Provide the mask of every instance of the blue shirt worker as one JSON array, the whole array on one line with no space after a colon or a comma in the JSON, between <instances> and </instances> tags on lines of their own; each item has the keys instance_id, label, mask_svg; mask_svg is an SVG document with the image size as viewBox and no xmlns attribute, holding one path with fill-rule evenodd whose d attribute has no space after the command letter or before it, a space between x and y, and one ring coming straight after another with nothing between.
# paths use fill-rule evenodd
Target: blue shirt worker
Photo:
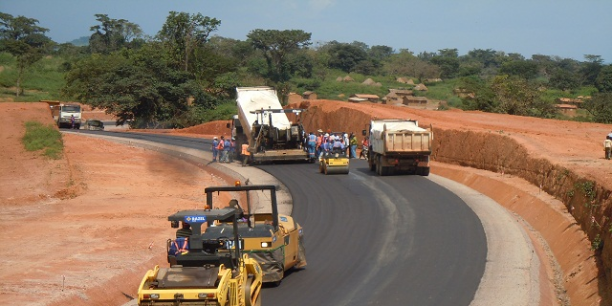
<instances>
[{"instance_id":1,"label":"blue shirt worker","mask_svg":"<svg viewBox=\"0 0 612 306\"><path fill-rule=\"evenodd\" d=\"M215 162L217 161L218 151L217 146L218 148L219 142L217 137L215 137L213 138L212 149L212 156L213 162Z\"/></svg>"},{"instance_id":2,"label":"blue shirt worker","mask_svg":"<svg viewBox=\"0 0 612 306\"><path fill-rule=\"evenodd\" d=\"M223 162L228 163L230 162L229 158L231 147L231 143L229 139L225 139L224 141L223 154Z\"/></svg>"},{"instance_id":3,"label":"blue shirt worker","mask_svg":"<svg viewBox=\"0 0 612 306\"><path fill-rule=\"evenodd\" d=\"M308 134L308 140L307 145L309 157L311 160L315 158L315 157L316 137L313 132L310 132L309 136Z\"/></svg>"}]
</instances>

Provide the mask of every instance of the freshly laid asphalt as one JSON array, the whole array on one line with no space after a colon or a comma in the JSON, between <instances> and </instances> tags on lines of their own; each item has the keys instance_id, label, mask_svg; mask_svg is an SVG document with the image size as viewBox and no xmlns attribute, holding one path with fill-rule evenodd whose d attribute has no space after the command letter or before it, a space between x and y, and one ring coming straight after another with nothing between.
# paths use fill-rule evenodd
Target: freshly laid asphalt
<instances>
[{"instance_id":1,"label":"freshly laid asphalt","mask_svg":"<svg viewBox=\"0 0 612 306\"><path fill-rule=\"evenodd\" d=\"M427 177L413 176L378 177L368 170L364 160L352 160L349 175L322 175L315 164L280 164L242 167L239 163L211 163L210 140L152 134L75 132L154 150L215 168L243 181L247 179L253 184L271 184L280 186L277 194L281 212L292 215L304 228L308 266L304 270L289 271L279 287L264 286L262 305L539 305L539 261L527 236L518 222L504 208L485 196L457 183L435 175Z\"/></svg>"}]
</instances>

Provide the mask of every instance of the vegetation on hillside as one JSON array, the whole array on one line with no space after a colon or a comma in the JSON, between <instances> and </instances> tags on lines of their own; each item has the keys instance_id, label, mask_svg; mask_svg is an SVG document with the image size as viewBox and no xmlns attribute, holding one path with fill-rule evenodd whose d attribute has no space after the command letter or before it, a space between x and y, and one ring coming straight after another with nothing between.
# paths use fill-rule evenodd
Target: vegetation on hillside
<instances>
[{"instance_id":1,"label":"vegetation on hillside","mask_svg":"<svg viewBox=\"0 0 612 306\"><path fill-rule=\"evenodd\" d=\"M53 125L45 126L39 122L35 121L29 121L25 123L25 134L22 139L24 146L27 151L43 151L43 155L53 159L59 159L62 157L63 149L63 144L61 134Z\"/></svg>"},{"instance_id":2,"label":"vegetation on hillside","mask_svg":"<svg viewBox=\"0 0 612 306\"><path fill-rule=\"evenodd\" d=\"M94 14L88 45L56 44L45 38L46 29L38 26L38 20L0 13L0 77L1 95L16 94L19 101L35 101L42 98L74 100L110 111L122 121L141 127L184 127L215 119L226 119L234 113L233 101L236 86L274 86L284 99L291 92L315 91L320 98L345 100L357 93L385 96L392 89L412 89L414 85L398 82L398 77L428 86L427 92L415 91L415 95L446 101L447 107L547 118L563 118L555 106L557 99L584 97L577 120L612 123L612 65L606 65L599 55L586 55L583 61L544 55L535 55L528 59L519 54L487 49L475 49L461 56L454 48L416 54L407 49L395 50L387 46L369 46L362 42L345 43L333 41L313 46L310 33L299 30L252 30L244 41L212 35L221 25L221 20L199 14L169 12L164 24L155 37L144 37L139 26L124 19L114 19L104 14ZM373 79L377 86L361 84L367 79ZM351 82L337 81L347 76L353 78Z\"/></svg>"}]
</instances>

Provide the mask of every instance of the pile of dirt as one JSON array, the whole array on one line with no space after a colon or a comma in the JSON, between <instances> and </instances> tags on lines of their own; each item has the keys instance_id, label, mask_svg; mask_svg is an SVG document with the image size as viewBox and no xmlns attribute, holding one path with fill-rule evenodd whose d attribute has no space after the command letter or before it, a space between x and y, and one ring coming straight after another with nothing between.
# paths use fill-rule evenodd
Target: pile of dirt
<instances>
[{"instance_id":1,"label":"pile of dirt","mask_svg":"<svg viewBox=\"0 0 612 306\"><path fill-rule=\"evenodd\" d=\"M171 132L177 134L190 135L195 134L204 136L210 138L215 136L219 137L223 135L223 136L227 137L231 135L231 130L226 126L231 122L227 121L215 121L195 126L183 129L175 130Z\"/></svg>"}]
</instances>

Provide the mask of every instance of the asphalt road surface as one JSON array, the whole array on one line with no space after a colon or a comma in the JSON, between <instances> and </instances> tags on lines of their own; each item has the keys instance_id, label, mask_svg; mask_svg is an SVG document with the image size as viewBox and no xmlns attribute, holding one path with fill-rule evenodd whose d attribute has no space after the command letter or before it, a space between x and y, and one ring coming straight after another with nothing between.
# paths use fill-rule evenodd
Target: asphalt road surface
<instances>
[{"instance_id":1,"label":"asphalt road surface","mask_svg":"<svg viewBox=\"0 0 612 306\"><path fill-rule=\"evenodd\" d=\"M308 267L287 276L278 288L266 288L264 295L266 303L276 305L470 305L484 271L486 252L486 238L478 217L454 194L423 177L409 176L378 177L368 170L365 160L352 160L349 175L325 175L318 173L318 166L311 164L267 165L259 167L274 175L290 189L294 202L293 215L305 229Z\"/></svg>"},{"instance_id":2,"label":"asphalt road surface","mask_svg":"<svg viewBox=\"0 0 612 306\"><path fill-rule=\"evenodd\" d=\"M304 270L289 271L279 287L264 286L264 305L450 305L469 305L474 297L485 268L487 249L485 233L478 217L459 197L422 176L395 176L379 177L370 172L364 160L352 160L349 175L324 175L318 172L318 165L305 163L261 165L257 167L272 174L288 187L293 198L293 216L305 229L305 242L308 265ZM210 146L209 140L153 134L86 132L144 140L178 146L207 150Z\"/></svg>"}]
</instances>

